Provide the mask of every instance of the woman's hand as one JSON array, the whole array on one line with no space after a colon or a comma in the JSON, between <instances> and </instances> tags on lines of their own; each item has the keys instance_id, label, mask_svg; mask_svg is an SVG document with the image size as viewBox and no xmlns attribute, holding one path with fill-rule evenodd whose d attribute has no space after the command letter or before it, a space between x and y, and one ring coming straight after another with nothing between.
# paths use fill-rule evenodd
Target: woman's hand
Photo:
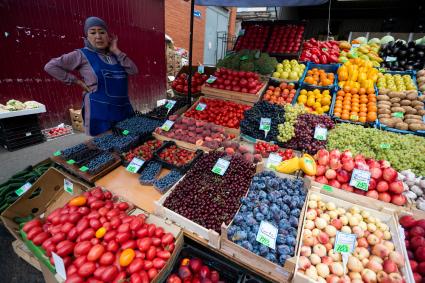
<instances>
[{"instance_id":1,"label":"woman's hand","mask_svg":"<svg viewBox=\"0 0 425 283\"><path fill-rule=\"evenodd\" d=\"M117 44L118 38L116 35L112 35L112 39L111 39L109 47L109 51L116 55L117 55L122 52L118 48Z\"/></svg>"},{"instance_id":2,"label":"woman's hand","mask_svg":"<svg viewBox=\"0 0 425 283\"><path fill-rule=\"evenodd\" d=\"M82 87L85 92L90 92L90 88L85 84L86 83L80 80L78 80L77 79L76 84Z\"/></svg>"}]
</instances>

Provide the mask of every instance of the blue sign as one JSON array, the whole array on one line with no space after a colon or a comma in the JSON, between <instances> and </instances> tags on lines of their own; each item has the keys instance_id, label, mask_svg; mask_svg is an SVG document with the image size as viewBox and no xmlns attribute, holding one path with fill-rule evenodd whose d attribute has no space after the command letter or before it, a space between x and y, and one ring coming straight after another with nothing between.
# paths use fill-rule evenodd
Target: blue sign
<instances>
[{"instance_id":1,"label":"blue sign","mask_svg":"<svg viewBox=\"0 0 425 283\"><path fill-rule=\"evenodd\" d=\"M201 18L201 11L197 10L194 10L194 16L200 18Z\"/></svg>"}]
</instances>

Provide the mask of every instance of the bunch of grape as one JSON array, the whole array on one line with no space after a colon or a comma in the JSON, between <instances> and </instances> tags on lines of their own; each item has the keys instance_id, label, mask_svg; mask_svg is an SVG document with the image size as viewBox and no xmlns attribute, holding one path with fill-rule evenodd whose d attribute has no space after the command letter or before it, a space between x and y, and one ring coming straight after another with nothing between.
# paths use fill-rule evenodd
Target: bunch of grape
<instances>
[{"instance_id":1,"label":"bunch of grape","mask_svg":"<svg viewBox=\"0 0 425 283\"><path fill-rule=\"evenodd\" d=\"M278 129L279 133L277 137L277 140L282 143L286 142L293 138L295 135L295 130L294 126L296 122L299 115L307 113L303 105L299 104L293 106L289 104L288 104L284 106L285 112L285 123L281 124L278 125Z\"/></svg>"}]
</instances>

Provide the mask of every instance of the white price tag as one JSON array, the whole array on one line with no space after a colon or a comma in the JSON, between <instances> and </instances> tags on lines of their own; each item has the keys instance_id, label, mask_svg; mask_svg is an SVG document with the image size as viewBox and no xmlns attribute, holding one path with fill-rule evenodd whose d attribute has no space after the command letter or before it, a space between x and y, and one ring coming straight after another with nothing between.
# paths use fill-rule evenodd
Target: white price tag
<instances>
[{"instance_id":1,"label":"white price tag","mask_svg":"<svg viewBox=\"0 0 425 283\"><path fill-rule=\"evenodd\" d=\"M274 153L270 153L270 154L267 160L266 166L267 168L271 168L273 166L278 166L282 161L282 157L278 154Z\"/></svg>"},{"instance_id":2,"label":"white price tag","mask_svg":"<svg viewBox=\"0 0 425 283\"><path fill-rule=\"evenodd\" d=\"M340 232L337 231L335 240L334 245L334 251L340 253L351 253L354 251L356 240L356 236L355 234L351 234Z\"/></svg>"},{"instance_id":3,"label":"white price tag","mask_svg":"<svg viewBox=\"0 0 425 283\"><path fill-rule=\"evenodd\" d=\"M175 80L175 76L168 76L168 78L171 82Z\"/></svg>"},{"instance_id":4,"label":"white price tag","mask_svg":"<svg viewBox=\"0 0 425 283\"><path fill-rule=\"evenodd\" d=\"M64 179L64 190L70 194L73 195L74 193L73 187L73 183L69 180L68 179Z\"/></svg>"},{"instance_id":5,"label":"white price tag","mask_svg":"<svg viewBox=\"0 0 425 283\"><path fill-rule=\"evenodd\" d=\"M275 249L276 247L276 240L278 232L278 229L270 223L266 221L261 221L261 222L257 235L256 240L262 244L270 248Z\"/></svg>"},{"instance_id":6,"label":"white price tag","mask_svg":"<svg viewBox=\"0 0 425 283\"><path fill-rule=\"evenodd\" d=\"M60 276L61 277L65 280L67 279L66 275L66 271L63 259L58 255L54 252L52 252L53 260L54 260L54 264L56 271Z\"/></svg>"},{"instance_id":7,"label":"white price tag","mask_svg":"<svg viewBox=\"0 0 425 283\"><path fill-rule=\"evenodd\" d=\"M219 175L223 176L227 170L230 164L230 161L220 158L219 158L213 168L212 167L212 172L213 172Z\"/></svg>"},{"instance_id":8,"label":"white price tag","mask_svg":"<svg viewBox=\"0 0 425 283\"><path fill-rule=\"evenodd\" d=\"M368 191L369 184L371 176L370 172L368 171L358 169L354 169L352 173L351 179L349 185L356 188L366 191Z\"/></svg>"},{"instance_id":9,"label":"white price tag","mask_svg":"<svg viewBox=\"0 0 425 283\"><path fill-rule=\"evenodd\" d=\"M31 188L32 184L28 182L26 183L14 192L19 196L21 196L22 195Z\"/></svg>"},{"instance_id":10,"label":"white price tag","mask_svg":"<svg viewBox=\"0 0 425 283\"><path fill-rule=\"evenodd\" d=\"M136 157L134 157L127 167L126 170L132 173L137 173L139 169L140 169L145 162L145 161Z\"/></svg>"},{"instance_id":11,"label":"white price tag","mask_svg":"<svg viewBox=\"0 0 425 283\"><path fill-rule=\"evenodd\" d=\"M327 139L327 132L328 132L327 128L321 127L316 125L314 133L314 137L315 139L323 141Z\"/></svg>"},{"instance_id":12,"label":"white price tag","mask_svg":"<svg viewBox=\"0 0 425 283\"><path fill-rule=\"evenodd\" d=\"M389 56L387 56L385 60L387 62L393 62L397 60L397 57Z\"/></svg>"},{"instance_id":13,"label":"white price tag","mask_svg":"<svg viewBox=\"0 0 425 283\"><path fill-rule=\"evenodd\" d=\"M167 103L167 100L165 99L160 99L162 100L158 100L157 103L157 107L161 106Z\"/></svg>"},{"instance_id":14,"label":"white price tag","mask_svg":"<svg viewBox=\"0 0 425 283\"><path fill-rule=\"evenodd\" d=\"M356 48L360 47L360 44L352 44L352 48Z\"/></svg>"},{"instance_id":15,"label":"white price tag","mask_svg":"<svg viewBox=\"0 0 425 283\"><path fill-rule=\"evenodd\" d=\"M260 122L260 126L259 129L265 131L265 137L267 137L267 135L271 128L271 118L261 118Z\"/></svg>"},{"instance_id":16,"label":"white price tag","mask_svg":"<svg viewBox=\"0 0 425 283\"><path fill-rule=\"evenodd\" d=\"M174 121L168 120L161 126L161 129L165 131L169 131L172 127L174 123Z\"/></svg>"},{"instance_id":17,"label":"white price tag","mask_svg":"<svg viewBox=\"0 0 425 283\"><path fill-rule=\"evenodd\" d=\"M198 68L198 73L203 74L205 69L204 70L204 65L199 65Z\"/></svg>"},{"instance_id":18,"label":"white price tag","mask_svg":"<svg viewBox=\"0 0 425 283\"><path fill-rule=\"evenodd\" d=\"M25 133L26 138L27 137L32 135L32 133L30 132L26 132L28 133Z\"/></svg>"},{"instance_id":19,"label":"white price tag","mask_svg":"<svg viewBox=\"0 0 425 283\"><path fill-rule=\"evenodd\" d=\"M211 75L207 80L206 82L210 84L213 84L211 83L215 82L216 78L217 79L216 77Z\"/></svg>"},{"instance_id":20,"label":"white price tag","mask_svg":"<svg viewBox=\"0 0 425 283\"><path fill-rule=\"evenodd\" d=\"M195 109L195 110L200 111L206 110L204 109L208 106L204 103L198 103L198 104Z\"/></svg>"},{"instance_id":21,"label":"white price tag","mask_svg":"<svg viewBox=\"0 0 425 283\"><path fill-rule=\"evenodd\" d=\"M404 241L405 239L405 233L403 227L400 225L398 226L400 238Z\"/></svg>"},{"instance_id":22,"label":"white price tag","mask_svg":"<svg viewBox=\"0 0 425 283\"><path fill-rule=\"evenodd\" d=\"M171 110L174 106L176 103L176 101L174 100L167 100L167 104L164 106L168 109Z\"/></svg>"}]
</instances>

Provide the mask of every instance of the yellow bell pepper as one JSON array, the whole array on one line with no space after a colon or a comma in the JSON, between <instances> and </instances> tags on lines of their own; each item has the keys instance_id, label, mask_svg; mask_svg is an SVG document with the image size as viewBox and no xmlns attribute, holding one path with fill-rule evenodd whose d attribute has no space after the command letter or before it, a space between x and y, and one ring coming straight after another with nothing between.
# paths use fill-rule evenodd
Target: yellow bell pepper
<instances>
[{"instance_id":1,"label":"yellow bell pepper","mask_svg":"<svg viewBox=\"0 0 425 283\"><path fill-rule=\"evenodd\" d=\"M291 174L295 172L300 169L299 164L299 159L298 157L294 157L294 158L283 161L278 165L273 168L278 172L282 173Z\"/></svg>"}]
</instances>

